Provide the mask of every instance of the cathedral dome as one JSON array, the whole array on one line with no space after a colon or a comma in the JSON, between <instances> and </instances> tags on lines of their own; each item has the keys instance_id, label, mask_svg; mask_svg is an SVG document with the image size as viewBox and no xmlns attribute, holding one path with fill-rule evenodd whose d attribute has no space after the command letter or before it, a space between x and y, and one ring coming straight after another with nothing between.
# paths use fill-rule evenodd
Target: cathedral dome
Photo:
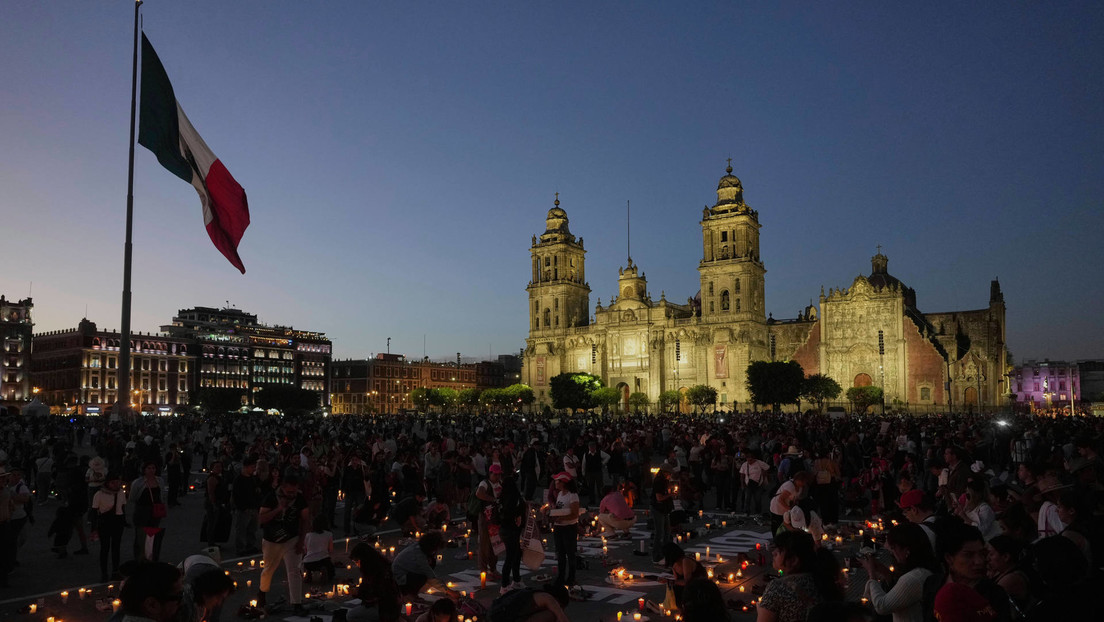
<instances>
[{"instance_id":1,"label":"cathedral dome","mask_svg":"<svg viewBox=\"0 0 1104 622\"><path fill-rule=\"evenodd\" d=\"M743 197L742 195L743 191L741 180L732 174L731 160L729 160L725 175L720 179L717 190L717 203L714 207L715 210L719 208L723 211L728 211L732 209L738 209L744 206Z\"/></svg>"},{"instance_id":2,"label":"cathedral dome","mask_svg":"<svg viewBox=\"0 0 1104 622\"><path fill-rule=\"evenodd\" d=\"M560 203L558 197L558 192L554 203L554 207L548 211L546 218L546 234L555 233L569 234L568 225L568 218L565 210L559 207Z\"/></svg>"}]
</instances>

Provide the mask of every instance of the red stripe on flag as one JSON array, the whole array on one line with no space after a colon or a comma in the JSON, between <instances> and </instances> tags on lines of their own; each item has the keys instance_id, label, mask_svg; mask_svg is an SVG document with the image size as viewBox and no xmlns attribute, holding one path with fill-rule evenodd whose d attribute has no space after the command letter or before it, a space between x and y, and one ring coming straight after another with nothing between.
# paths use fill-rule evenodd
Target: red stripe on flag
<instances>
[{"instance_id":1,"label":"red stripe on flag","mask_svg":"<svg viewBox=\"0 0 1104 622\"><path fill-rule=\"evenodd\" d=\"M210 238L218 250L236 267L244 274L245 268L237 252L237 246L250 222L247 198L244 190L231 175L220 160L215 160L210 167L205 182L211 201L212 220L206 226Z\"/></svg>"}]
</instances>

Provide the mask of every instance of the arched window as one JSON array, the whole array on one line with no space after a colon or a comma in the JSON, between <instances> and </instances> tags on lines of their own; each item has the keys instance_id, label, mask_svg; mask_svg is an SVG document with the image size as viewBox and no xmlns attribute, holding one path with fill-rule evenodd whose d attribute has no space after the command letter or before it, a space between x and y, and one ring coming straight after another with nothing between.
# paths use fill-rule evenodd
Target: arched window
<instances>
[{"instance_id":1,"label":"arched window","mask_svg":"<svg viewBox=\"0 0 1104 622\"><path fill-rule=\"evenodd\" d=\"M730 306L730 298L728 290L723 290L721 293L721 311L728 311Z\"/></svg>"},{"instance_id":2,"label":"arched window","mask_svg":"<svg viewBox=\"0 0 1104 622\"><path fill-rule=\"evenodd\" d=\"M741 282L739 278L736 278L734 286L734 291L737 295L741 293Z\"/></svg>"},{"instance_id":3,"label":"arched window","mask_svg":"<svg viewBox=\"0 0 1104 622\"><path fill-rule=\"evenodd\" d=\"M550 309L546 308L543 313L543 323L545 327L549 327L551 324L551 313Z\"/></svg>"}]
</instances>

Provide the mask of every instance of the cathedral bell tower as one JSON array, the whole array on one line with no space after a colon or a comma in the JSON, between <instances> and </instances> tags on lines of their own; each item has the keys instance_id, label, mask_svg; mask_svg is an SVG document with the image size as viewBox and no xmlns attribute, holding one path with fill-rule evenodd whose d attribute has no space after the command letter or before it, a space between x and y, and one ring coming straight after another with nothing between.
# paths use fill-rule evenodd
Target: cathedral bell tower
<instances>
[{"instance_id":1,"label":"cathedral bell tower","mask_svg":"<svg viewBox=\"0 0 1104 622\"><path fill-rule=\"evenodd\" d=\"M725 174L720 180L717 191L717 202L713 207L704 209L701 223L703 239L703 258L699 265L703 319L734 321L745 320L765 322L764 285L765 270L759 255L759 224L757 211L750 209L744 201L741 181L734 175L730 160Z\"/></svg>"},{"instance_id":2,"label":"cathedral bell tower","mask_svg":"<svg viewBox=\"0 0 1104 622\"><path fill-rule=\"evenodd\" d=\"M589 297L590 289L585 279L583 238L576 239L569 231L567 213L561 208L557 193L553 208L548 212L546 220L546 231L538 238L534 235L531 248L532 274L527 289L529 297L530 336L535 337L552 333L568 328L589 325Z\"/></svg>"}]
</instances>

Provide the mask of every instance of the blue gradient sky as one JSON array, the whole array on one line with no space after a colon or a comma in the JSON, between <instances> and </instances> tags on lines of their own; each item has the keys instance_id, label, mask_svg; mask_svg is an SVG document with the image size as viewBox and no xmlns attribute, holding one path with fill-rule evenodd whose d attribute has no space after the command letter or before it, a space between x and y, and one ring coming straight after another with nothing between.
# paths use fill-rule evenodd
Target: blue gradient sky
<instances>
[{"instance_id":1,"label":"blue gradient sky","mask_svg":"<svg viewBox=\"0 0 1104 622\"><path fill-rule=\"evenodd\" d=\"M881 243L892 273L916 289L922 311L984 308L991 278L1000 277L1008 305L1008 343L1016 359L1104 357L1104 242L1104 4L1092 3L921 3L431 2L149 1L143 7L146 29L192 122L249 194L253 222L239 249L248 272L241 276L208 242L195 193L138 148L135 187L134 329L155 330L182 307L233 304L271 322L327 332L340 358L381 352L389 335L393 352L432 356L517 352L526 336L530 236L540 232L557 190L574 232L586 240L591 303L609 300L625 257L625 200L632 201L632 256L647 274L652 295L683 301L697 292L701 208L714 202L716 184L730 156L749 204L760 212L769 312L788 319L826 287L848 287ZM128 1L8 1L0 6L0 228L5 232L0 292L22 298L32 281L38 331L73 327L85 313L103 327L118 328L126 187L132 5Z\"/></svg>"}]
</instances>

